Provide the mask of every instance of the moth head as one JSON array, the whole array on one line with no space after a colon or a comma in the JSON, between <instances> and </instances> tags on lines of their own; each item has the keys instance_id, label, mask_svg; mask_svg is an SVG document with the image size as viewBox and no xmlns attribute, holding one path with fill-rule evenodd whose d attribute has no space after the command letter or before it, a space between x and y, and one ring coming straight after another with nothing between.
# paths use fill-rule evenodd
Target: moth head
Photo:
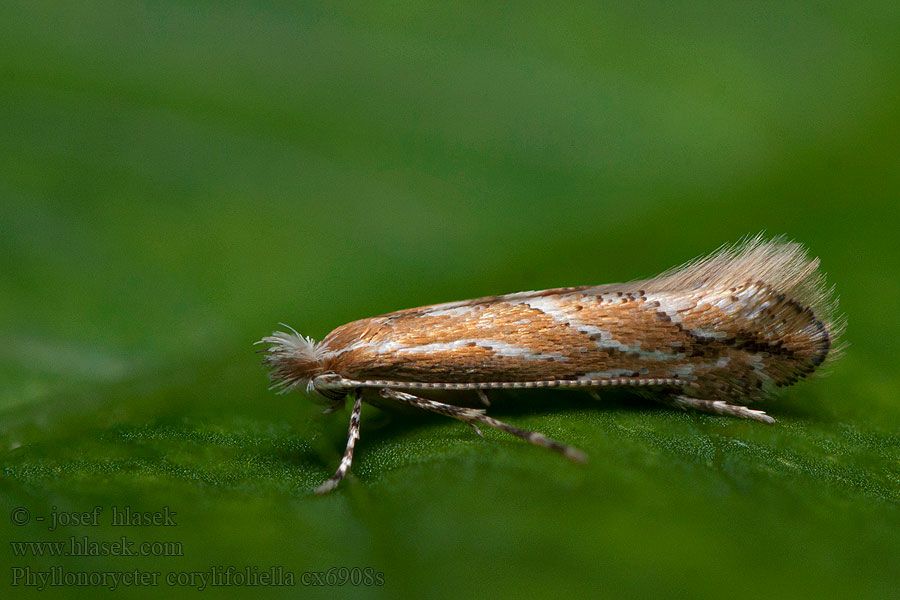
<instances>
[{"instance_id":1,"label":"moth head","mask_svg":"<svg viewBox=\"0 0 900 600\"><path fill-rule=\"evenodd\" d=\"M279 393L285 393L297 389L304 389L313 400L321 404L330 404L335 401L321 392L328 387L316 384L327 383L329 375L326 371L320 346L311 338L301 335L285 324L291 333L277 331L255 343L269 344L262 362L270 368L269 378L272 382L271 389L275 389Z\"/></svg>"}]
</instances>

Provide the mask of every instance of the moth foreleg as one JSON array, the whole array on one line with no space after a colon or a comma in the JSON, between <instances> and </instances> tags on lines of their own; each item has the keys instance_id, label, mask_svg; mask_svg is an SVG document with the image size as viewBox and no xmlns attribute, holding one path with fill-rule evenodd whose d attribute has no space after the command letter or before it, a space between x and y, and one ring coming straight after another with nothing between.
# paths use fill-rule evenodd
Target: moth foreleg
<instances>
[{"instance_id":1,"label":"moth foreleg","mask_svg":"<svg viewBox=\"0 0 900 600\"><path fill-rule=\"evenodd\" d=\"M753 409L742 405L730 404L721 400L704 400L681 395L677 395L670 398L668 402L677 407L685 409L689 408L701 411L715 414L755 420L771 424L776 423L775 419L768 415L763 410Z\"/></svg>"},{"instance_id":2,"label":"moth foreleg","mask_svg":"<svg viewBox=\"0 0 900 600\"><path fill-rule=\"evenodd\" d=\"M500 421L484 414L484 409L475 409L447 404L423 398L388 388L383 388L380 393L383 397L401 402L422 409L452 417L462 421L472 426L477 422L503 431L532 443L558 452L572 460L584 463L587 459L585 453L576 448L551 439L538 432L523 430Z\"/></svg>"},{"instance_id":3,"label":"moth foreleg","mask_svg":"<svg viewBox=\"0 0 900 600\"><path fill-rule=\"evenodd\" d=\"M348 435L347 445L339 467L332 477L317 487L315 491L319 494L323 494L335 489L349 470L351 465L356 442L360 438L359 426L362 402L362 395L360 389L354 392L355 397L354 404L351 414Z\"/></svg>"}]
</instances>

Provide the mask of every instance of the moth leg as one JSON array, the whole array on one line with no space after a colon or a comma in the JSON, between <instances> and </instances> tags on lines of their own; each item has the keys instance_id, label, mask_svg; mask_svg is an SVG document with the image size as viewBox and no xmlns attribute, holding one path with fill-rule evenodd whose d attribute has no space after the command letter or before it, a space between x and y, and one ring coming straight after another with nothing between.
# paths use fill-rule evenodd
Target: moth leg
<instances>
[{"instance_id":1,"label":"moth leg","mask_svg":"<svg viewBox=\"0 0 900 600\"><path fill-rule=\"evenodd\" d=\"M755 420L771 424L776 423L775 419L768 415L763 410L753 409L742 405L730 404L721 400L704 400L681 395L678 395L671 398L669 402L673 405L680 408L685 409L689 408L701 411L715 414Z\"/></svg>"},{"instance_id":2,"label":"moth leg","mask_svg":"<svg viewBox=\"0 0 900 600\"><path fill-rule=\"evenodd\" d=\"M325 408L322 412L323 415L331 414L341 409L344 405L344 401L342 400L335 403Z\"/></svg>"},{"instance_id":3,"label":"moth leg","mask_svg":"<svg viewBox=\"0 0 900 600\"><path fill-rule=\"evenodd\" d=\"M576 448L551 439L538 432L534 432L520 429L486 415L484 409L475 409L447 404L419 397L400 391L385 388L380 391L382 397L394 400L425 410L445 415L459 420L473 426L475 422L498 429L537 445L559 452L571 460L583 463L587 461L587 457L584 452Z\"/></svg>"},{"instance_id":4,"label":"moth leg","mask_svg":"<svg viewBox=\"0 0 900 600\"><path fill-rule=\"evenodd\" d=\"M477 393L481 402L487 407L489 407L491 403L490 402L485 391L483 389L479 388L478 387L477 392Z\"/></svg>"},{"instance_id":5,"label":"moth leg","mask_svg":"<svg viewBox=\"0 0 900 600\"><path fill-rule=\"evenodd\" d=\"M356 441L360 438L359 426L362 402L362 392L356 389L354 405L351 414L348 435L347 445L339 467L332 477L320 485L315 490L317 494L324 494L336 488L349 470L351 465Z\"/></svg>"}]
</instances>

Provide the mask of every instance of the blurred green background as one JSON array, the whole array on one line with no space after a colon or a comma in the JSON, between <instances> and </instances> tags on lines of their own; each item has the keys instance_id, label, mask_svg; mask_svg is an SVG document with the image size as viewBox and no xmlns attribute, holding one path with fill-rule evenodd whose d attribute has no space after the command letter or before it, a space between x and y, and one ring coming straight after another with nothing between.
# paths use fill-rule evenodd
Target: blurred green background
<instances>
[{"instance_id":1,"label":"blurred green background","mask_svg":"<svg viewBox=\"0 0 900 600\"><path fill-rule=\"evenodd\" d=\"M457 3L30 2L3 2L0 17L0 486L3 541L119 540L181 542L183 557L20 557L9 543L0 550L4 592L25 597L32 588L13 586L15 570L207 572L213 567L281 567L295 575L295 587L208 587L213 597L435 596L548 597L575 594L602 597L896 597L900 584L900 319L896 308L900 290L900 11L896 2L828 3ZM423 416L395 416L366 407L353 475L333 494L318 498L310 490L334 471L345 443L347 412L327 416L300 394L273 395L251 344L283 321L317 339L346 321L407 307L498 293L641 278L760 230L801 240L821 259L848 318L848 351L828 377L792 388L767 408L780 422L775 427L660 408L627 394L606 394L601 404L578 392L553 392L496 407L494 415L585 448L592 460L585 468L491 430L482 441L460 423ZM301 573L364 567L383 574L383 586L303 586ZM177 527L111 528L111 507L176 511ZM36 517L103 507L100 526L49 528ZM195 591L161 584L118 589L119 596L152 598ZM43 594L94 597L96 588L50 586ZM14 525L14 508L28 508L30 522Z\"/></svg>"}]
</instances>

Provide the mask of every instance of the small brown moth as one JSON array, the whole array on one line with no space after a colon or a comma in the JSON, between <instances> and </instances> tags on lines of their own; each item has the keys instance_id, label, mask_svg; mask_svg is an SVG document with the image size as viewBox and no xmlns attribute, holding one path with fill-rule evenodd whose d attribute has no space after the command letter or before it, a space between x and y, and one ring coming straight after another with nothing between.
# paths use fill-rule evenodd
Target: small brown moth
<instances>
[{"instance_id":1,"label":"small brown moth","mask_svg":"<svg viewBox=\"0 0 900 600\"><path fill-rule=\"evenodd\" d=\"M475 409L422 397L438 391L476 392L485 405L489 405L485 390L547 387L596 389L607 386L636 386L653 391L656 399L674 406L773 423L775 419L746 405L766 397L774 388L793 384L836 356L835 344L843 323L834 317L837 300L818 269L818 259L810 259L801 245L778 238L767 241L759 236L644 280L618 284L561 288L488 297L403 310L342 325L317 342L296 332L276 332L256 343L269 344L264 361L271 369L270 377L279 393L301 388L332 411L343 406L348 395L354 398L346 450L336 474L316 489L320 494L334 489L349 470L359 429L362 400L376 404L402 404L460 419L480 434L477 424L492 426L583 463L584 452L538 433L517 428L485 415L485 409Z\"/></svg>"}]
</instances>

